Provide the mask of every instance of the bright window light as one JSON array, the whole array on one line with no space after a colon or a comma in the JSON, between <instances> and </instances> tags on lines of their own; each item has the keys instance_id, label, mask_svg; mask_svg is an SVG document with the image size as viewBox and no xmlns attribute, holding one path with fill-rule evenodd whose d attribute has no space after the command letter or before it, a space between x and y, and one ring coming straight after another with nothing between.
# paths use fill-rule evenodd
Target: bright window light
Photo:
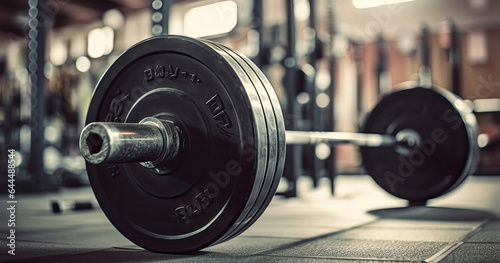
<instances>
[{"instance_id":1,"label":"bright window light","mask_svg":"<svg viewBox=\"0 0 500 263\"><path fill-rule=\"evenodd\" d=\"M413 1L415 0L352 0L353 6L359 9L370 8L386 5L396 4L401 3Z\"/></svg>"},{"instance_id":2,"label":"bright window light","mask_svg":"<svg viewBox=\"0 0 500 263\"><path fill-rule=\"evenodd\" d=\"M323 160L325 160L330 156L331 152L331 148L328 144L324 143L319 143L315 148L315 153L318 159Z\"/></svg>"},{"instance_id":3,"label":"bright window light","mask_svg":"<svg viewBox=\"0 0 500 263\"><path fill-rule=\"evenodd\" d=\"M104 55L106 49L105 45L106 37L104 30L101 29L101 28L97 28L90 31L88 37L88 46L87 50L88 54L91 58L98 58Z\"/></svg>"},{"instance_id":4,"label":"bright window light","mask_svg":"<svg viewBox=\"0 0 500 263\"><path fill-rule=\"evenodd\" d=\"M88 45L87 49L88 55L92 58L98 58L104 55L108 55L113 51L114 45L114 32L113 28L109 26L106 26L102 28L97 28L90 31L88 37Z\"/></svg>"},{"instance_id":5,"label":"bright window light","mask_svg":"<svg viewBox=\"0 0 500 263\"><path fill-rule=\"evenodd\" d=\"M103 24L107 26L109 26L115 29L118 29L122 27L124 23L124 19L123 15L119 10L115 9L111 9L107 11L106 11L103 16Z\"/></svg>"},{"instance_id":6,"label":"bright window light","mask_svg":"<svg viewBox=\"0 0 500 263\"><path fill-rule=\"evenodd\" d=\"M67 59L68 53L68 49L65 43L61 41L54 41L51 46L50 51L50 62L55 66L59 66L65 63Z\"/></svg>"},{"instance_id":7,"label":"bright window light","mask_svg":"<svg viewBox=\"0 0 500 263\"><path fill-rule=\"evenodd\" d=\"M295 6L294 11L296 19L300 21L306 21L309 19L310 15L310 9L309 2L306 0L295 0L294 2Z\"/></svg>"},{"instance_id":8,"label":"bright window light","mask_svg":"<svg viewBox=\"0 0 500 263\"><path fill-rule=\"evenodd\" d=\"M88 71L89 70L91 66L91 62L90 61L87 57L83 56L80 56L76 61L76 67L78 70L79 71L83 73Z\"/></svg>"},{"instance_id":9,"label":"bright window light","mask_svg":"<svg viewBox=\"0 0 500 263\"><path fill-rule=\"evenodd\" d=\"M231 1L223 1L192 8L187 11L184 17L184 34L193 37L202 37L218 35L229 33L237 24L237 6L235 2Z\"/></svg>"},{"instance_id":10,"label":"bright window light","mask_svg":"<svg viewBox=\"0 0 500 263\"><path fill-rule=\"evenodd\" d=\"M105 38L104 47L104 55L110 54L113 50L114 46L114 32L113 28L109 26L106 26L102 28L102 30L104 33Z\"/></svg>"},{"instance_id":11,"label":"bright window light","mask_svg":"<svg viewBox=\"0 0 500 263\"><path fill-rule=\"evenodd\" d=\"M324 93L321 93L317 95L316 99L316 103L318 107L323 108L327 108L330 103L330 99L328 95Z\"/></svg>"}]
</instances>

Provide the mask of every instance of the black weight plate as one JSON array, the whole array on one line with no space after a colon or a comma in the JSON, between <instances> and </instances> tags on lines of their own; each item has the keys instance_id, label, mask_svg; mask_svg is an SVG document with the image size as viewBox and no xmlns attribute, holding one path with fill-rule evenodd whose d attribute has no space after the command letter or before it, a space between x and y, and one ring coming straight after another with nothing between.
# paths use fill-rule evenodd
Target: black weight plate
<instances>
[{"instance_id":1,"label":"black weight plate","mask_svg":"<svg viewBox=\"0 0 500 263\"><path fill-rule=\"evenodd\" d=\"M400 131L408 129L414 131L419 135L421 143L408 154L399 154L395 146L374 148L362 147L361 152L364 168L383 189L395 196L412 201L425 201L447 193L459 185L476 166L478 153L477 140L477 125L475 117L469 107L459 98L450 92L441 88L436 87L428 88L416 87L407 89L401 89L384 97L374 108L366 119L362 128L362 132L396 135Z\"/></svg>"},{"instance_id":2,"label":"black weight plate","mask_svg":"<svg viewBox=\"0 0 500 263\"><path fill-rule=\"evenodd\" d=\"M276 158L276 149L277 151L276 139L271 137L271 139L267 133L266 141L268 145L266 155L266 160L262 160L261 165L265 168L263 173L255 183L260 186L260 188L254 187L255 192L252 194L247 202L249 204L242 213L232 228L227 231L225 236L220 239L220 242L226 240L227 236L244 225L254 221L250 221L255 213L255 207L260 207L262 198L266 195L270 184L268 179L274 175ZM255 80L249 74L249 70L242 68L239 63L219 46L209 41L202 41L206 44L218 51L230 64L232 68L240 77L240 78L246 85L254 87L255 91L258 96L259 101L254 102L261 105L265 118L261 124L266 127L266 131L268 131L271 125L275 126L274 113L265 108L270 108L270 103L268 107L265 107L262 100L262 92L259 93L254 84ZM273 119L270 118L272 114Z\"/></svg>"},{"instance_id":3,"label":"black weight plate","mask_svg":"<svg viewBox=\"0 0 500 263\"><path fill-rule=\"evenodd\" d=\"M258 95L266 117L266 124L268 132L268 145L269 143L268 154L269 158L265 176L262 186L253 206L247 215L244 217L239 225L227 233L223 238L223 240L227 240L236 236L245 229L250 226L259 218L260 214L258 213L260 209L265 209L267 205L263 208L263 203L271 189L275 175L278 150L277 139L275 132L276 130L276 122L273 109L265 89L262 85L260 81L251 68L250 69L240 57L236 55L236 51L217 43L210 43L222 51L234 61L233 67L237 68L248 78L255 88Z\"/></svg>"},{"instance_id":4,"label":"black weight plate","mask_svg":"<svg viewBox=\"0 0 500 263\"><path fill-rule=\"evenodd\" d=\"M269 153L268 152L269 159L265 178L261 190L258 195L254 205L238 227L229 232L227 236L222 239L226 240L236 236L242 231L254 223L266 208L269 202L267 202L270 192L274 196L275 189L272 189L276 181L276 176L278 148L277 123L273 107L264 85L252 68L247 63L244 59L246 57L231 49L219 44L214 43L210 43L224 52L234 61L233 68L237 68L242 74L246 75L256 89L265 114L268 133Z\"/></svg>"},{"instance_id":5,"label":"black weight plate","mask_svg":"<svg viewBox=\"0 0 500 263\"><path fill-rule=\"evenodd\" d=\"M262 72L250 59L236 51L219 44L215 44L225 50L232 56L251 78L257 89L266 112L268 111L270 120L276 122L275 126L271 124L268 127L268 133L270 138L276 138L277 148L277 156L275 162L275 170L273 175L266 177L268 181L269 187L267 191L263 193L260 207L256 207L255 213L253 218L249 219L251 223L244 225L232 234L231 238L238 235L250 227L255 220L264 212L274 196L277 188L280 181L284 165L286 151L285 150L286 145L285 136L285 127L280 104L272 86Z\"/></svg>"},{"instance_id":6,"label":"black weight plate","mask_svg":"<svg viewBox=\"0 0 500 263\"><path fill-rule=\"evenodd\" d=\"M243 81L227 60L211 47L197 40L179 36L160 36L143 41L124 52L102 77L98 84L90 105L86 123L97 121L136 122L145 117L154 116L171 120L179 127L184 140L179 158L168 165L167 169L160 172L148 169L138 164L114 165L87 165L90 182L101 207L112 224L125 236L133 242L147 249L159 252L176 253L197 250L215 243L237 224L242 213L255 204L249 201L253 195L260 190L264 175L267 164L267 129L264 123L264 113L254 87Z\"/></svg>"}]
</instances>

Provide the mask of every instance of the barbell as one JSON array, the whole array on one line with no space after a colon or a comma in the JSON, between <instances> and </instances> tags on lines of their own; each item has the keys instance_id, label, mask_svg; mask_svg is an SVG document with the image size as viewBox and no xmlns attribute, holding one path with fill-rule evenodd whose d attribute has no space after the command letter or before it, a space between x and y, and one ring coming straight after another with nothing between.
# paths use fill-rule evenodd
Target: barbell
<instances>
[{"instance_id":1,"label":"barbell","mask_svg":"<svg viewBox=\"0 0 500 263\"><path fill-rule=\"evenodd\" d=\"M474 170L478 160L477 123L472 110L459 98L450 92L438 87L424 87L402 88L383 97L366 118L360 133L286 131L279 102L271 85L259 68L243 55L218 43L181 36L168 35L148 39L137 44L126 51L112 64L99 81L90 104L85 127L80 135L80 150L87 163L87 169L91 186L102 209L112 224L131 241L149 250L168 253L178 253L196 250L233 238L251 226L264 211L275 194L284 166L286 144L352 143L360 147L364 167L377 184L393 195L412 201L423 201L437 197L455 188Z\"/></svg>"}]
</instances>

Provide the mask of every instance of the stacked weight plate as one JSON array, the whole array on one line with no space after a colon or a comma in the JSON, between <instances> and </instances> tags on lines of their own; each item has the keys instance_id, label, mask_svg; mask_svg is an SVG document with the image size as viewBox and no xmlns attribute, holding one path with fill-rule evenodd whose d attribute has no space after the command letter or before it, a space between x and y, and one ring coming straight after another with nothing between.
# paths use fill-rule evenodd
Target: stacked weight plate
<instances>
[{"instance_id":1,"label":"stacked weight plate","mask_svg":"<svg viewBox=\"0 0 500 263\"><path fill-rule=\"evenodd\" d=\"M284 165L286 151L285 150L285 129L280 105L272 86L262 72L250 59L236 51L219 44L207 41L202 41L212 47L218 52L230 63L233 70L243 79L250 82L256 91L259 97L259 101L254 103L260 103L265 116L265 124L267 128L268 154L268 160L265 178L263 182L259 193L254 203L246 215L242 214L242 220L240 225L236 226L223 237L221 241L235 237L252 225L258 219L270 202L275 194L276 189L279 183Z\"/></svg>"},{"instance_id":2,"label":"stacked weight plate","mask_svg":"<svg viewBox=\"0 0 500 263\"><path fill-rule=\"evenodd\" d=\"M107 121L137 123L148 116L164 119L176 125L183 139L178 157L164 167L149 169L136 162L117 165L94 165L87 163L87 169L92 187L101 207L112 224L125 236L133 242L152 251L175 253L197 250L233 238L253 224L263 212L273 197L281 176L285 156L284 125L279 104L271 86L262 73L254 64L235 51L213 43L180 36L162 36L143 41L125 51L106 72L98 83L89 108L86 123Z\"/></svg>"}]
</instances>

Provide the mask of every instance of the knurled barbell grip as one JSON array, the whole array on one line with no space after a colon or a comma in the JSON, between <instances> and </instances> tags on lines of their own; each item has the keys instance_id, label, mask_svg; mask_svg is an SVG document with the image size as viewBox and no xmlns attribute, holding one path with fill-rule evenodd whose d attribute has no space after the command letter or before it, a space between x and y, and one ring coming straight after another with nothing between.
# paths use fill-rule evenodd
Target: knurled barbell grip
<instances>
[{"instance_id":1,"label":"knurled barbell grip","mask_svg":"<svg viewBox=\"0 0 500 263\"><path fill-rule=\"evenodd\" d=\"M320 143L335 144L349 143L354 144L359 146L370 147L375 147L390 146L396 144L397 142L394 136L388 135L374 134L360 133L338 132L325 132L303 131L292 131L286 130L286 144L316 144Z\"/></svg>"}]
</instances>

